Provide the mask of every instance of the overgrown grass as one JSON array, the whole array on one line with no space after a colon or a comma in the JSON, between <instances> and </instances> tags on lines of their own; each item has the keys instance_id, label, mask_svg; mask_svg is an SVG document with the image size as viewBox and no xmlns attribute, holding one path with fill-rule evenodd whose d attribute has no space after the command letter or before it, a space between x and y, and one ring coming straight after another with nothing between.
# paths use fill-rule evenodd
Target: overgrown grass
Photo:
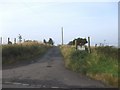
<instances>
[{"instance_id":1,"label":"overgrown grass","mask_svg":"<svg viewBox=\"0 0 120 90\"><path fill-rule=\"evenodd\" d=\"M93 53L89 54L85 51L76 51L74 47L67 46L63 46L59 48L61 48L62 55L63 53L66 68L67 68L73 71L84 74L88 76L97 80L100 80L107 84L117 87L118 85L118 74L119 76L118 71L118 53L116 48L108 47L104 47L92 48L92 52Z\"/></svg>"},{"instance_id":2,"label":"overgrown grass","mask_svg":"<svg viewBox=\"0 0 120 90\"><path fill-rule=\"evenodd\" d=\"M12 64L18 62L24 61L31 60L36 57L43 55L50 47L51 46L46 45L36 42L27 42L19 44L7 45L2 45L2 64L4 65L8 64L6 65Z\"/></svg>"}]
</instances>

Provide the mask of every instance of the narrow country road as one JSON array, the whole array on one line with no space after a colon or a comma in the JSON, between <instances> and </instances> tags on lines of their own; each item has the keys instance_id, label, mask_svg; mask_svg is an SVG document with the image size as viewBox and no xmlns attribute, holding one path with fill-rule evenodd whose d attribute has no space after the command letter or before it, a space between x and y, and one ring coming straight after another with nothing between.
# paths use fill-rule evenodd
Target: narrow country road
<instances>
[{"instance_id":1,"label":"narrow country road","mask_svg":"<svg viewBox=\"0 0 120 90\"><path fill-rule=\"evenodd\" d=\"M59 47L53 47L41 58L35 62L30 63L32 64L26 64L28 65L21 66L14 68L7 69L3 69L2 76L3 74L2 81L3 88L94 88L99 87L97 88L108 87L99 81L93 80L87 77L77 73L71 71L66 69L64 66L64 61L59 49Z\"/></svg>"}]
</instances>

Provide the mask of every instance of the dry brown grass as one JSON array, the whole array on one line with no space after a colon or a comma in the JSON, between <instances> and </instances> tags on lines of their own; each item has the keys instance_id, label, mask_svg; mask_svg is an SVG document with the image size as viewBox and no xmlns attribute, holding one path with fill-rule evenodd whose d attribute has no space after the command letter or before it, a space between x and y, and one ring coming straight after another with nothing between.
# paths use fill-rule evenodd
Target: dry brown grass
<instances>
[{"instance_id":1,"label":"dry brown grass","mask_svg":"<svg viewBox=\"0 0 120 90\"><path fill-rule=\"evenodd\" d=\"M115 87L118 87L118 77L113 77L113 75L112 74L104 73L96 73L98 74L87 73L87 77L88 76L94 79L99 80L109 85L111 85Z\"/></svg>"},{"instance_id":2,"label":"dry brown grass","mask_svg":"<svg viewBox=\"0 0 120 90\"><path fill-rule=\"evenodd\" d=\"M43 55L50 47L50 46L42 44L44 43L32 42L25 42L23 43L16 44L10 45L3 45L2 48L2 63L5 64L10 64L15 63L19 61L23 61L30 60L33 58Z\"/></svg>"}]
</instances>

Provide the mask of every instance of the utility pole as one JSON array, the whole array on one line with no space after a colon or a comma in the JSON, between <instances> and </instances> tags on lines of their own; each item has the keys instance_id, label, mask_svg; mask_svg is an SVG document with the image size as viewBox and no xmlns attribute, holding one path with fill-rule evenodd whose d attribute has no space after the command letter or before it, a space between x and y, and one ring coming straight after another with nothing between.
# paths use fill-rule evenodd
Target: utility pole
<instances>
[{"instance_id":1,"label":"utility pole","mask_svg":"<svg viewBox=\"0 0 120 90\"><path fill-rule=\"evenodd\" d=\"M25 38L24 41L25 43Z\"/></svg>"},{"instance_id":2,"label":"utility pole","mask_svg":"<svg viewBox=\"0 0 120 90\"><path fill-rule=\"evenodd\" d=\"M61 28L62 32L62 46L63 44L63 27Z\"/></svg>"}]
</instances>

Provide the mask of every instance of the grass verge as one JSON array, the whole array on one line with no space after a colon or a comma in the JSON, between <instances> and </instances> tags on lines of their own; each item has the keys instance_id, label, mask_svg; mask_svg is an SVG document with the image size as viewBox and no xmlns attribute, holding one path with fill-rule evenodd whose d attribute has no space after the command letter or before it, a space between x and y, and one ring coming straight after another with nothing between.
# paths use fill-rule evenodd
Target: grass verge
<instances>
[{"instance_id":1,"label":"grass verge","mask_svg":"<svg viewBox=\"0 0 120 90\"><path fill-rule=\"evenodd\" d=\"M89 54L85 51L79 51L75 50L75 47L71 46L61 46L60 48L63 56L64 56L65 67L73 71L80 73L85 74L85 75L97 80L100 80L107 84L117 87L119 86L118 79L119 76L118 71L118 49L110 47L102 47L92 48L92 52L93 53Z\"/></svg>"},{"instance_id":2,"label":"grass verge","mask_svg":"<svg viewBox=\"0 0 120 90\"><path fill-rule=\"evenodd\" d=\"M29 61L36 57L42 56L50 47L50 46L35 42L27 42L19 44L7 45L2 45L2 64L4 65L8 65L23 61Z\"/></svg>"}]
</instances>

